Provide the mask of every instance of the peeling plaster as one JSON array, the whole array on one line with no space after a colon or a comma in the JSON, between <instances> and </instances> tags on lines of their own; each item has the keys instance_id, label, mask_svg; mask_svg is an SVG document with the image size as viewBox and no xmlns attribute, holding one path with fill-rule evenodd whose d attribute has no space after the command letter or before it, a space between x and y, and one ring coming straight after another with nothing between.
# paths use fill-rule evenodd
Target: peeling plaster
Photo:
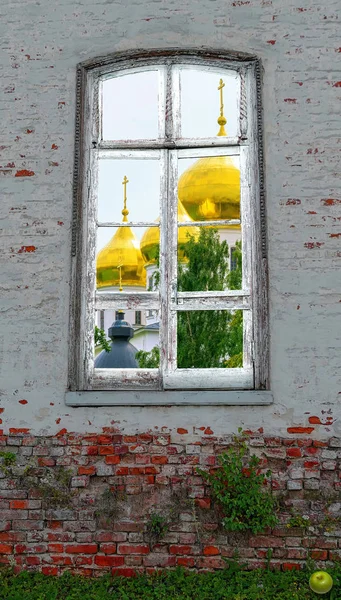
<instances>
[{"instance_id":1,"label":"peeling plaster","mask_svg":"<svg viewBox=\"0 0 341 600\"><path fill-rule=\"evenodd\" d=\"M12 221L0 226L2 245L0 279L2 301L6 314L1 330L0 351L0 400L4 430L27 429L35 433L100 431L111 424L130 434L140 431L172 431L182 435L203 427L209 436L235 432L239 426L252 430L264 429L264 434L292 436L292 428L317 439L340 434L340 335L338 326L341 312L340 261L339 172L337 154L339 117L336 108L341 86L339 79L339 1L332 0L323 6L316 0L303 0L296 10L281 0L253 3L246 0L227 3L223 0L184 0L180 8L175 0L165 3L136 0L128 7L95 0L80 0L76 12L67 0L62 0L52 9L48 0L41 1L38 38L26 0L16 1L16 18L4 15L0 25L4 54L3 79L3 138L0 152L3 212ZM148 407L66 408L63 400L67 384L69 287L71 247L72 174L75 118L75 73L77 62L115 51L137 48L169 48L178 46L233 50L257 54L263 62L264 127L269 258L271 388L274 395L274 405L259 407ZM320 225L317 238L311 236L315 224ZM325 416L320 407L329 407L333 414ZM42 221L41 226L33 228L33 221Z\"/></svg>"}]
</instances>

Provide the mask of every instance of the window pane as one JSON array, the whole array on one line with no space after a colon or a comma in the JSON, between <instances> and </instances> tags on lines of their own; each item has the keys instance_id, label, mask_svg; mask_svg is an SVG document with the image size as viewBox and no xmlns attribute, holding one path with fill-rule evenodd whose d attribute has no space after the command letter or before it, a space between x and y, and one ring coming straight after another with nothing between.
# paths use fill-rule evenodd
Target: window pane
<instances>
[{"instance_id":1,"label":"window pane","mask_svg":"<svg viewBox=\"0 0 341 600\"><path fill-rule=\"evenodd\" d=\"M182 68L180 77L181 93L181 135L186 138L201 137L214 137L219 133L233 138L239 135L239 95L240 79L237 73L230 71L225 71ZM222 116L226 118L225 131L217 123L217 119Z\"/></svg>"},{"instance_id":2,"label":"window pane","mask_svg":"<svg viewBox=\"0 0 341 600\"><path fill-rule=\"evenodd\" d=\"M182 311L177 313L177 368L230 368L243 366L243 311L238 310L234 311Z\"/></svg>"},{"instance_id":3,"label":"window pane","mask_svg":"<svg viewBox=\"0 0 341 600\"><path fill-rule=\"evenodd\" d=\"M178 248L178 291L206 291L236 289L241 289L242 266L241 247L242 232L240 221L240 185L239 156L210 156L197 159L182 159L178 160L179 170L178 195L178 223L195 221L202 222L202 226L191 226L179 227ZM205 226L204 222L210 220L215 221L232 220L234 224L210 226ZM234 270L230 272L231 248L235 248L234 253Z\"/></svg>"},{"instance_id":4,"label":"window pane","mask_svg":"<svg viewBox=\"0 0 341 600\"><path fill-rule=\"evenodd\" d=\"M126 207L128 211L128 221L155 221L159 216L160 180L160 164L159 160L141 159L101 159L99 163L98 184L98 222L121 222L123 217L122 212L124 205L124 194L126 188Z\"/></svg>"},{"instance_id":5,"label":"window pane","mask_svg":"<svg viewBox=\"0 0 341 600\"><path fill-rule=\"evenodd\" d=\"M195 233L188 229L185 243L179 236L178 251L178 291L184 292L199 291L221 291L242 289L242 263L241 240L241 230L231 229L227 226L223 228L206 227L195 228ZM230 248L233 244L236 249L233 255L236 267L230 271ZM184 228L179 229L180 233L184 231Z\"/></svg>"},{"instance_id":6,"label":"window pane","mask_svg":"<svg viewBox=\"0 0 341 600\"><path fill-rule=\"evenodd\" d=\"M158 102L159 74L157 70L119 76L103 81L103 140L140 139L158 139Z\"/></svg>"},{"instance_id":7,"label":"window pane","mask_svg":"<svg viewBox=\"0 0 341 600\"><path fill-rule=\"evenodd\" d=\"M157 287L159 279L158 252L159 246L159 228L156 226L148 228L138 227L98 227L97 232L96 257L96 271L97 289L105 291L123 291L127 293L145 292L149 290L149 282L153 279L153 290Z\"/></svg>"},{"instance_id":8,"label":"window pane","mask_svg":"<svg viewBox=\"0 0 341 600\"><path fill-rule=\"evenodd\" d=\"M138 311L130 309L122 309L117 306L113 309L101 311L96 311L96 324L98 328L102 317L100 313L104 313L104 326L105 342L96 335L94 352L95 358L95 369L108 368L116 369L123 368L159 368L159 327L160 319L158 310L148 311L144 310ZM136 322L136 312L140 313L138 317L139 323ZM153 315L147 315L149 311Z\"/></svg>"},{"instance_id":9,"label":"window pane","mask_svg":"<svg viewBox=\"0 0 341 600\"><path fill-rule=\"evenodd\" d=\"M127 293L154 291L158 289L160 277L159 258L159 244L160 234L159 227L153 227L98 227L96 245L96 273L97 289L105 291L123 291Z\"/></svg>"},{"instance_id":10,"label":"window pane","mask_svg":"<svg viewBox=\"0 0 341 600\"><path fill-rule=\"evenodd\" d=\"M178 160L178 197L183 207L192 220L199 221L229 219L240 219L240 161L238 155L210 156L198 158L183 158ZM179 213L179 221L187 221L186 215L184 219Z\"/></svg>"}]
</instances>

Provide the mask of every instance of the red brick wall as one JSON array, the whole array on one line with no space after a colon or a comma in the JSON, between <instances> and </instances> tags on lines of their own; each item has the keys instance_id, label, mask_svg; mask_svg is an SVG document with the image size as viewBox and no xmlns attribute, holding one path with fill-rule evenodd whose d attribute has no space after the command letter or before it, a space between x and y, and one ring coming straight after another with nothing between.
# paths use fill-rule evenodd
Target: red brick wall
<instances>
[{"instance_id":1,"label":"red brick wall","mask_svg":"<svg viewBox=\"0 0 341 600\"><path fill-rule=\"evenodd\" d=\"M54 437L32 437L28 431L12 429L10 435L0 437L0 451L16 454L15 464L5 466L3 457L0 472L0 562L22 568L36 569L48 574L59 574L64 568L87 575L106 570L129 575L136 571L180 565L197 569L218 569L224 566L224 558L233 556L237 547L240 559L253 568L263 565L269 548L272 549L271 562L275 568L299 568L309 556L318 561L331 561L341 556L340 485L341 439L332 438L323 442L293 434L292 440L265 436L261 432L249 432L249 443L253 452L262 457L262 466L272 471L272 488L281 498L280 524L276 529L257 536L236 536L220 529L217 511L212 511L208 488L196 471L197 466L212 468L217 464L217 455L231 442L231 438L216 438L208 428L195 436L180 428L174 435L147 433L129 436L107 428L102 434L75 435L62 430ZM62 467L73 472L66 505L58 506L60 499L46 497L46 482L51 481ZM166 533L162 539L151 538L147 530L151 512L172 516ZM310 518L310 528L287 527L293 512ZM109 489L115 492L114 502L108 505L102 500Z\"/></svg>"}]
</instances>

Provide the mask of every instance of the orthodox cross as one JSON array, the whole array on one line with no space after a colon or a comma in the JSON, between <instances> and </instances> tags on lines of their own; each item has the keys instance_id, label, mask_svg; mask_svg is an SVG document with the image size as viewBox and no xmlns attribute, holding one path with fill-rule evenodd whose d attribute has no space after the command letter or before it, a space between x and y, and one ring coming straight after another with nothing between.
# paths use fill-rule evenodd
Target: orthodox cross
<instances>
[{"instance_id":1,"label":"orthodox cross","mask_svg":"<svg viewBox=\"0 0 341 600\"><path fill-rule=\"evenodd\" d=\"M125 175L122 183L124 187L124 207L122 211L123 218L123 222L127 222L128 221L127 216L129 213L126 206L127 200L127 194L126 190L127 184L129 181Z\"/></svg>"},{"instance_id":2,"label":"orthodox cross","mask_svg":"<svg viewBox=\"0 0 341 600\"><path fill-rule=\"evenodd\" d=\"M225 84L221 78L219 84L218 89L220 92L220 116L223 116L223 111L224 107L223 100L223 89L225 86Z\"/></svg>"},{"instance_id":3,"label":"orthodox cross","mask_svg":"<svg viewBox=\"0 0 341 600\"><path fill-rule=\"evenodd\" d=\"M123 291L122 282L122 269L123 265L121 264L117 266L117 268L119 272L119 291Z\"/></svg>"}]
</instances>

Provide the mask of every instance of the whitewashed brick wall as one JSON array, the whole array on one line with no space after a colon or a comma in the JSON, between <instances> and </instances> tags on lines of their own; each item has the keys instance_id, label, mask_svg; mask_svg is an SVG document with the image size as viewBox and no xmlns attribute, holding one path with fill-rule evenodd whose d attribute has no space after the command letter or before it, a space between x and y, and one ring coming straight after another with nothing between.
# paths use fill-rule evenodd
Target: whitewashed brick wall
<instances>
[{"instance_id":1,"label":"whitewashed brick wall","mask_svg":"<svg viewBox=\"0 0 341 600\"><path fill-rule=\"evenodd\" d=\"M235 431L239 425L287 435L287 427L310 427L316 438L340 434L341 265L340 115L341 83L340 8L338 0L203 0L161 1L139 0L133 2L81 0L77 2L17 0L0 5L1 93L0 181L1 195L0 224L0 301L2 312L0 332L0 402L4 432L11 428L27 428L36 433L52 434L62 428L72 431L93 431L114 423L128 432L151 427L165 428L210 426L216 433ZM73 409L64 405L67 376L69 284L70 280L72 186L75 104L75 74L77 62L103 54L136 48L162 48L166 47L227 49L256 53L264 65L264 106L266 179L270 276L271 376L275 405L261 408L103 408Z\"/></svg>"}]
</instances>

